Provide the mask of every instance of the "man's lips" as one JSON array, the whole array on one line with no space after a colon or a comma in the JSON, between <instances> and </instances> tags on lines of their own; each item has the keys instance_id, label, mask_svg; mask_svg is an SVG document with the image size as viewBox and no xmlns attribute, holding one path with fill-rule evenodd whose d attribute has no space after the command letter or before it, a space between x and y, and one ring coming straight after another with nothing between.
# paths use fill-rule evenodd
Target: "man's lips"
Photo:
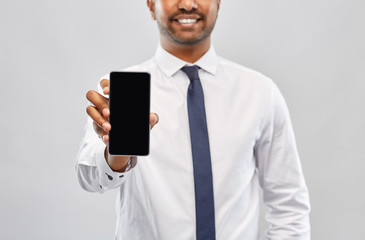
<instances>
[{"instance_id":1,"label":"man's lips","mask_svg":"<svg viewBox=\"0 0 365 240\"><path fill-rule=\"evenodd\" d=\"M179 15L173 19L173 23L174 22L180 26L180 27L188 29L195 28L200 21L203 19L196 15Z\"/></svg>"},{"instance_id":2,"label":"man's lips","mask_svg":"<svg viewBox=\"0 0 365 240\"><path fill-rule=\"evenodd\" d=\"M197 21L197 19L178 19L176 20L178 23L187 24L196 23Z\"/></svg>"},{"instance_id":3,"label":"man's lips","mask_svg":"<svg viewBox=\"0 0 365 240\"><path fill-rule=\"evenodd\" d=\"M198 22L198 21L202 19L198 16L194 15L182 15L175 17L173 20L179 23L185 24L189 24Z\"/></svg>"},{"instance_id":4,"label":"man's lips","mask_svg":"<svg viewBox=\"0 0 365 240\"><path fill-rule=\"evenodd\" d=\"M169 17L169 20L178 24L181 26L188 27L192 27L197 23L205 19L205 15L200 13L196 11L192 11L194 12L177 12L173 14Z\"/></svg>"}]
</instances>

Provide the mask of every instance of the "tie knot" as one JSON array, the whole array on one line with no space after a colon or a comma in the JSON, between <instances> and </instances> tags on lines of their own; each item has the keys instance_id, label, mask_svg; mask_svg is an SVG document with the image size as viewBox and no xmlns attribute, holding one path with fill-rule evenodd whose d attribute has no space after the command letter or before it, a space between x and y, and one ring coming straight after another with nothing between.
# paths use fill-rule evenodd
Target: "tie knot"
<instances>
[{"instance_id":1,"label":"tie knot","mask_svg":"<svg viewBox=\"0 0 365 240\"><path fill-rule=\"evenodd\" d=\"M194 66L184 66L181 70L187 75L190 80L190 81L195 80L201 80L199 79L199 75L198 73L199 67L196 65L192 65Z\"/></svg>"}]
</instances>

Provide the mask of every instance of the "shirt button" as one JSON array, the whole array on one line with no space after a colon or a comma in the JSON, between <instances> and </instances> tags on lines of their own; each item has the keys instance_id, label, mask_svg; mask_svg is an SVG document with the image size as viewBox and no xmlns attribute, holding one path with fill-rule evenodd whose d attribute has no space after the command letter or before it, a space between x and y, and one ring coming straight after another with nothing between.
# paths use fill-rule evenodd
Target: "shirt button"
<instances>
[{"instance_id":1,"label":"shirt button","mask_svg":"<svg viewBox=\"0 0 365 240\"><path fill-rule=\"evenodd\" d=\"M105 173L108 177L109 180L113 180L113 177L109 175L106 173Z\"/></svg>"}]
</instances>

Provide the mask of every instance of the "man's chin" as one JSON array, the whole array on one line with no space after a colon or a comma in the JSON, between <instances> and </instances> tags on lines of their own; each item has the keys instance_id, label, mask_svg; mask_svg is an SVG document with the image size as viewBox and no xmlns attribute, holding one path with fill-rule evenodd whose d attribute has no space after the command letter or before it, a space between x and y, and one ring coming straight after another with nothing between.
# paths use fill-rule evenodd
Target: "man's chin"
<instances>
[{"instance_id":1,"label":"man's chin","mask_svg":"<svg viewBox=\"0 0 365 240\"><path fill-rule=\"evenodd\" d=\"M196 29L186 29L182 31L181 29L179 30L174 28L170 26L166 28L162 25L158 24L160 31L161 34L171 42L175 44L188 46L189 45L194 45L200 43L209 37L211 31L205 31L201 30L199 31Z\"/></svg>"},{"instance_id":2,"label":"man's chin","mask_svg":"<svg viewBox=\"0 0 365 240\"><path fill-rule=\"evenodd\" d=\"M172 36L170 34L170 40L174 41L176 44L183 45L194 45L199 43L205 40L208 36L198 37L190 37Z\"/></svg>"},{"instance_id":3,"label":"man's chin","mask_svg":"<svg viewBox=\"0 0 365 240\"><path fill-rule=\"evenodd\" d=\"M186 39L182 40L178 39L180 40L175 40L175 43L182 45L194 45L199 43L203 41L199 39Z\"/></svg>"}]
</instances>

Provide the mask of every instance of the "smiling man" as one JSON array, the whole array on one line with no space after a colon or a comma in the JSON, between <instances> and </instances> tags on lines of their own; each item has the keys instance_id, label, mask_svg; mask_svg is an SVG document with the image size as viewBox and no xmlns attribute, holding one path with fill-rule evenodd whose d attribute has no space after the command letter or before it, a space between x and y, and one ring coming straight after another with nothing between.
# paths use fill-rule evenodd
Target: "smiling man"
<instances>
[{"instance_id":1,"label":"smiling man","mask_svg":"<svg viewBox=\"0 0 365 240\"><path fill-rule=\"evenodd\" d=\"M108 108L109 80L102 79L99 91L89 91L86 96L91 103L87 110L90 117L85 128L86 132L79 151L76 170L80 184L85 190L102 193L110 189L118 188L117 209L116 239L167 240L214 239L229 240L240 239L259 240L259 190L261 185L265 203L269 209L266 219L270 225L265 234L267 239L310 239L309 213L310 209L308 193L296 148L294 136L286 103L276 85L268 78L259 73L218 56L211 44L211 33L217 19L220 1L216 0L148 0L147 5L160 30L160 44L154 57L144 63L124 70L150 72L152 85L150 121L152 125L150 155L145 157L107 155L108 133L112 127L108 121L110 112Z\"/></svg>"}]
</instances>

